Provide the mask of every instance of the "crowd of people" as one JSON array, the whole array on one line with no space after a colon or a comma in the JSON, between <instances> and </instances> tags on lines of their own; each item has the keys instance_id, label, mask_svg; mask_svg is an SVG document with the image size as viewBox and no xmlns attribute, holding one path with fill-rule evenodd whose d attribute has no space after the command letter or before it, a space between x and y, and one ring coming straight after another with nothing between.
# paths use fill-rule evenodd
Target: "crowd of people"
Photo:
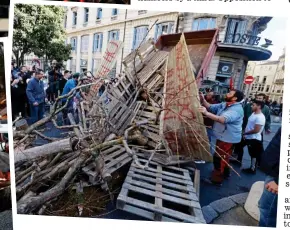
<instances>
[{"instance_id":1,"label":"crowd of people","mask_svg":"<svg viewBox=\"0 0 290 230\"><path fill-rule=\"evenodd\" d=\"M211 144L211 152L213 155L213 170L210 178L208 182L215 185L221 186L224 180L230 176L230 162L238 164L242 167L244 148L247 146L249 154L251 158L251 163L249 167L241 169L246 173L255 174L258 167L265 172L267 176L265 180L265 188L262 196L259 202L259 206L261 214L260 219L260 226L271 227L276 226L276 217L278 189L279 164L280 156L280 145L281 127L278 131L265 151L263 146L264 134L271 134L271 114L270 109L266 102L266 95L262 94L257 94L255 98L250 101L245 99L243 92L236 90L231 90L225 97L223 103L214 92L208 92L205 96L201 93L200 95L202 107L198 108L204 117L204 123L207 128L207 134L211 143L214 136L216 140L215 147Z\"/></svg>"},{"instance_id":2,"label":"crowd of people","mask_svg":"<svg viewBox=\"0 0 290 230\"><path fill-rule=\"evenodd\" d=\"M22 66L18 68L13 61L11 65L11 92L12 112L13 120L20 116L24 118L30 118L30 123L34 123L45 117L45 109L54 103L59 96L64 95L68 93L77 86L80 77L80 73L73 73L67 70L62 70L61 66L54 60L49 69L45 74L42 69L38 68L34 65L30 68L26 66ZM75 95L69 99L68 104L66 97L60 100L59 106L64 106L63 114L64 122L68 123L66 118L68 112L74 112L74 103L77 98L79 100L86 96L79 91L76 90Z\"/></svg>"}]
</instances>

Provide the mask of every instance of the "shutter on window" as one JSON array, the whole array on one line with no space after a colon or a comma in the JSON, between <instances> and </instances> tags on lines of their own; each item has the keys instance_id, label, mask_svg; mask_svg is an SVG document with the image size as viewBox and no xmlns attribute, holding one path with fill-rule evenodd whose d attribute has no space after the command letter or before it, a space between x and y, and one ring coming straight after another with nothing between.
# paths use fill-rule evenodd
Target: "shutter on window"
<instances>
[{"instance_id":1,"label":"shutter on window","mask_svg":"<svg viewBox=\"0 0 290 230\"><path fill-rule=\"evenodd\" d=\"M241 34L241 35L245 33L246 31L247 22L245 21L240 21L238 22L237 33Z\"/></svg>"},{"instance_id":2,"label":"shutter on window","mask_svg":"<svg viewBox=\"0 0 290 230\"><path fill-rule=\"evenodd\" d=\"M173 28L174 24L170 22L168 26L168 30L167 33L169 34L173 33Z\"/></svg>"},{"instance_id":3,"label":"shutter on window","mask_svg":"<svg viewBox=\"0 0 290 230\"><path fill-rule=\"evenodd\" d=\"M155 41L157 41L158 35L158 31L159 25L155 25L155 32L154 37Z\"/></svg>"},{"instance_id":4,"label":"shutter on window","mask_svg":"<svg viewBox=\"0 0 290 230\"><path fill-rule=\"evenodd\" d=\"M99 51L101 52L102 51L103 39L103 33L101 33L100 36L99 40L100 39Z\"/></svg>"},{"instance_id":5,"label":"shutter on window","mask_svg":"<svg viewBox=\"0 0 290 230\"><path fill-rule=\"evenodd\" d=\"M228 23L227 31L226 42L228 43L232 43L234 33L236 22L236 20L232 19L227 19L229 20Z\"/></svg>"},{"instance_id":6,"label":"shutter on window","mask_svg":"<svg viewBox=\"0 0 290 230\"><path fill-rule=\"evenodd\" d=\"M133 30L133 42L132 49L134 50L136 46L136 36L137 30L135 27Z\"/></svg>"}]
</instances>

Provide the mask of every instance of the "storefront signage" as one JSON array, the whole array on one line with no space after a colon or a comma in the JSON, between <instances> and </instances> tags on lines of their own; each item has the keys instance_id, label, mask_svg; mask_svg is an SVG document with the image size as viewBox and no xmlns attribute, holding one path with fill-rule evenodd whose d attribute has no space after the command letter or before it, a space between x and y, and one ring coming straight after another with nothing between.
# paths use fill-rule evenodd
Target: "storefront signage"
<instances>
[{"instance_id":1,"label":"storefront signage","mask_svg":"<svg viewBox=\"0 0 290 230\"><path fill-rule=\"evenodd\" d=\"M247 34L243 34L238 33L234 34L228 34L227 37L227 41L231 43L235 43L243 44L247 45L258 46L261 39L261 37L251 35Z\"/></svg>"},{"instance_id":2,"label":"storefront signage","mask_svg":"<svg viewBox=\"0 0 290 230\"><path fill-rule=\"evenodd\" d=\"M232 75L233 67L233 63L229 62L225 62L221 61L220 60L217 72L218 77L219 76L230 77Z\"/></svg>"}]
</instances>

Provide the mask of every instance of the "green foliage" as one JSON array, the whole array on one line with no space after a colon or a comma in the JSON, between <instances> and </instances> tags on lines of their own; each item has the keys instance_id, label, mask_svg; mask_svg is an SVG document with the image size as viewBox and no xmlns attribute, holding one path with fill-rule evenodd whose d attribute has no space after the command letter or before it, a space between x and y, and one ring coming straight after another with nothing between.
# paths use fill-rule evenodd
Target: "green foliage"
<instances>
[{"instance_id":1,"label":"green foliage","mask_svg":"<svg viewBox=\"0 0 290 230\"><path fill-rule=\"evenodd\" d=\"M60 62L68 60L71 50L71 45L65 45L65 40L64 19L66 10L64 7L21 4L17 4L15 7L14 28L13 37L13 52L16 58L18 65L21 65L25 54L33 53L39 57L43 57L47 60L51 60L55 59Z\"/></svg>"}]
</instances>

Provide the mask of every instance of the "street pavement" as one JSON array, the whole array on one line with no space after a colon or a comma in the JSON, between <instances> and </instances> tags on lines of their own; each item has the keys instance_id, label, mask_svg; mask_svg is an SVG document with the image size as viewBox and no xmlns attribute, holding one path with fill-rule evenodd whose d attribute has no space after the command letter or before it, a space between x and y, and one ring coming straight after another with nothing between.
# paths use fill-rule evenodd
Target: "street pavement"
<instances>
[{"instance_id":1,"label":"street pavement","mask_svg":"<svg viewBox=\"0 0 290 230\"><path fill-rule=\"evenodd\" d=\"M233 172L231 173L231 177L224 181L223 185L219 187L209 184L202 180L209 178L213 167L212 163L208 163L204 164L195 164L200 171L201 178L200 187L200 203L202 207L209 205L211 202L234 195L250 191L251 185L257 181L263 181L265 178L265 174L258 169L256 175L250 175L245 173L241 171L241 168L235 165L231 164L236 171L240 174L240 177ZM107 219L116 219L139 220L147 220L139 216L120 210L115 210L115 206L110 203L107 207L108 214L100 217ZM60 138L66 135L66 130L59 131L54 129L52 124L45 124L49 130L44 134L46 135ZM264 135L264 147L265 149L281 125L281 123L272 123L271 128L272 133L268 135ZM250 157L247 149L245 146L244 150L243 165L242 167L249 167L250 163ZM34 143L37 145L43 145L46 141L39 139ZM274 119L272 116L272 122Z\"/></svg>"},{"instance_id":2,"label":"street pavement","mask_svg":"<svg viewBox=\"0 0 290 230\"><path fill-rule=\"evenodd\" d=\"M223 182L222 186L218 187L214 185L209 184L203 180L209 178L213 167L212 163L205 164L200 164L196 166L200 171L201 176L200 195L200 203L202 207L207 205L214 201L218 200L222 198L241 193L245 192L249 192L250 189L253 183L257 181L263 181L265 178L265 174L261 171L259 169L255 175L250 175L243 172L240 167L233 164L231 164L234 169L240 174L240 177L232 171L231 173L231 177ZM281 123L274 123L272 122L271 127L271 134L267 135L264 135L264 147L265 149L270 142L281 125ZM248 153L247 146L244 149L243 163L242 167L245 168L249 167L251 162L250 157ZM273 118L272 116L272 121L274 120Z\"/></svg>"}]
</instances>

